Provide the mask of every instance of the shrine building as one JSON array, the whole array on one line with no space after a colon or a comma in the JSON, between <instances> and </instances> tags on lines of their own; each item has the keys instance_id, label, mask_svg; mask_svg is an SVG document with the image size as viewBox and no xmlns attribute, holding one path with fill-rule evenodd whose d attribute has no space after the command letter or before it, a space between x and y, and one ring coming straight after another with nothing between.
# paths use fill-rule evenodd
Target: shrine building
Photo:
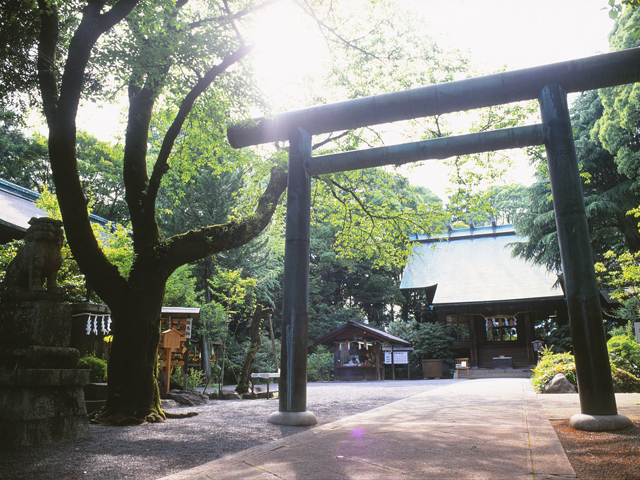
<instances>
[{"instance_id":1,"label":"shrine building","mask_svg":"<svg viewBox=\"0 0 640 480\"><path fill-rule=\"evenodd\" d=\"M553 318L560 324L567 323L567 309L564 294L556 276L550 273L542 266L535 265L519 257L512 256L511 244L526 240L517 236L512 225L475 228L472 223L468 229L451 229L443 236L412 235L413 252L404 270L400 287L411 304L422 306L422 313L427 312L429 317L452 327L456 336L454 345L457 357L469 357L471 367L527 369L536 364L536 355L533 348L534 326L539 322ZM421 316L419 307L416 316Z\"/></svg>"}]
</instances>

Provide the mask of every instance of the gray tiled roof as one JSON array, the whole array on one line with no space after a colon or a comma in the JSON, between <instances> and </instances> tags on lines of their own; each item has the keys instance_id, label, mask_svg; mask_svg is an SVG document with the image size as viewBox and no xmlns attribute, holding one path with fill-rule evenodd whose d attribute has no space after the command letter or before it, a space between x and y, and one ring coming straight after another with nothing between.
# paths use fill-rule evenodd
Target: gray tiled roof
<instances>
[{"instance_id":1,"label":"gray tiled roof","mask_svg":"<svg viewBox=\"0 0 640 480\"><path fill-rule=\"evenodd\" d=\"M32 200L27 199L23 192L11 190L7 188L0 188L0 223L5 225L10 228L23 232L25 232L29 226L28 221L33 217L41 217L46 216L46 212L40 208L36 207ZM0 187L5 187L5 185L0 185Z\"/></svg>"},{"instance_id":2,"label":"gray tiled roof","mask_svg":"<svg viewBox=\"0 0 640 480\"><path fill-rule=\"evenodd\" d=\"M40 217L47 216L46 212L40 208L36 207L35 202L40 198L40 194L21 187L5 180L0 179L0 225L10 232L22 232L22 235L16 235L21 238L29 227L28 221L33 217ZM108 220L90 213L90 220L104 226L108 224Z\"/></svg>"},{"instance_id":3,"label":"gray tiled roof","mask_svg":"<svg viewBox=\"0 0 640 480\"><path fill-rule=\"evenodd\" d=\"M517 236L512 226L502 226L494 230L490 227L474 229L454 230L447 241L442 239L419 239L414 245L414 252L405 268L400 287L402 289L422 289L435 286L434 305L468 303L476 303L545 298L563 298L562 288L554 287L558 277L547 272L544 267L537 266L517 257L512 257L508 244L526 240Z\"/></svg>"}]
</instances>

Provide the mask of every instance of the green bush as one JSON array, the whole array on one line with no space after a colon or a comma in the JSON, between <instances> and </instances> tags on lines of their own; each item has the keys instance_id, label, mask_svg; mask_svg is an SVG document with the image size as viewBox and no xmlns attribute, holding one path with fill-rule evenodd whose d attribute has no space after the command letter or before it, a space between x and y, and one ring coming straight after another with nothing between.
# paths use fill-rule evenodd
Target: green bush
<instances>
[{"instance_id":1,"label":"green bush","mask_svg":"<svg viewBox=\"0 0 640 480\"><path fill-rule=\"evenodd\" d=\"M193 368L188 369L187 382L187 390L196 391L198 387L204 385L204 372ZM175 367L173 372L170 377L170 388L175 389L182 390L184 386L184 379L181 367Z\"/></svg>"},{"instance_id":2,"label":"green bush","mask_svg":"<svg viewBox=\"0 0 640 480\"><path fill-rule=\"evenodd\" d=\"M635 338L626 333L614 336L607 342L607 346L611 363L637 377L640 377L640 347Z\"/></svg>"},{"instance_id":3,"label":"green bush","mask_svg":"<svg viewBox=\"0 0 640 480\"><path fill-rule=\"evenodd\" d=\"M640 379L634 375L618 367L612 363L611 368L614 391L620 393L636 393L640 392Z\"/></svg>"},{"instance_id":4,"label":"green bush","mask_svg":"<svg viewBox=\"0 0 640 480\"><path fill-rule=\"evenodd\" d=\"M437 358L453 365L454 361L453 343L454 339L448 328L444 325L440 323L424 323L418 325L417 333L414 344L414 350L411 356L417 361L424 359L428 359Z\"/></svg>"},{"instance_id":5,"label":"green bush","mask_svg":"<svg viewBox=\"0 0 640 480\"><path fill-rule=\"evenodd\" d=\"M105 360L98 358L93 355L87 355L80 358L77 363L76 368L81 369L88 369L91 371L90 376L90 382L103 382L106 380L107 370L107 363Z\"/></svg>"},{"instance_id":6,"label":"green bush","mask_svg":"<svg viewBox=\"0 0 640 480\"><path fill-rule=\"evenodd\" d=\"M326 346L318 346L316 352L308 355L307 366L307 377L308 381L318 381L322 380L320 373L320 369L324 367L333 368L334 359L333 355Z\"/></svg>"},{"instance_id":7,"label":"green bush","mask_svg":"<svg viewBox=\"0 0 640 480\"><path fill-rule=\"evenodd\" d=\"M173 371L170 376L170 389L182 390L184 385L184 381L181 367L177 366L173 368Z\"/></svg>"},{"instance_id":8,"label":"green bush","mask_svg":"<svg viewBox=\"0 0 640 480\"><path fill-rule=\"evenodd\" d=\"M203 371L192 368L190 368L188 373L187 382L187 386L188 390L195 391L197 390L197 388L204 385L204 380L205 376Z\"/></svg>"},{"instance_id":9,"label":"green bush","mask_svg":"<svg viewBox=\"0 0 640 480\"><path fill-rule=\"evenodd\" d=\"M556 374L563 373L570 383L576 386L576 378L575 361L573 355L566 353L560 353L554 354L550 348L545 348L542 352L542 357L534 370L534 374L531 380L534 388L537 392L542 393L547 384L551 381Z\"/></svg>"}]
</instances>

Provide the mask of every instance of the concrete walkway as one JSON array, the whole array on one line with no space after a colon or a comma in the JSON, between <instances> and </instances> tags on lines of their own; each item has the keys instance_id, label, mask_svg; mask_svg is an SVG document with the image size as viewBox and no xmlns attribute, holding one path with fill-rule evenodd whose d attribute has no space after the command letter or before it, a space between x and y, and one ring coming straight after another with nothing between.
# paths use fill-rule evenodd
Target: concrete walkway
<instances>
[{"instance_id":1,"label":"concrete walkway","mask_svg":"<svg viewBox=\"0 0 640 480\"><path fill-rule=\"evenodd\" d=\"M483 379L479 380L464 380L331 423L319 426L164 478L170 480L239 479L364 479L368 480L402 478L431 479L534 479L573 479L577 478L543 409L527 379Z\"/></svg>"},{"instance_id":2,"label":"concrete walkway","mask_svg":"<svg viewBox=\"0 0 640 480\"><path fill-rule=\"evenodd\" d=\"M542 406L547 418L551 421L557 421L568 420L572 415L580 413L580 405L578 393L574 394L538 395L538 399ZM640 422L640 393L615 393L618 414L626 416L635 422Z\"/></svg>"}]
</instances>

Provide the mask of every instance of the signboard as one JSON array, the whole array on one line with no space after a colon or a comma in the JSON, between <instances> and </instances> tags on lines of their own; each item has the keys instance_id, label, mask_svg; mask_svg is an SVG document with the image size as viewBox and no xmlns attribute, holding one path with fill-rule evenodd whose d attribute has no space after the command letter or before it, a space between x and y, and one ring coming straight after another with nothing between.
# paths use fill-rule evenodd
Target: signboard
<instances>
[{"instance_id":1,"label":"signboard","mask_svg":"<svg viewBox=\"0 0 640 480\"><path fill-rule=\"evenodd\" d=\"M393 351L394 356L393 363L396 364L409 364L408 355L407 351ZM385 357L384 358L384 364L391 364L391 352L384 352Z\"/></svg>"},{"instance_id":2,"label":"signboard","mask_svg":"<svg viewBox=\"0 0 640 480\"><path fill-rule=\"evenodd\" d=\"M635 322L634 324L636 341L639 343L640 343L640 322Z\"/></svg>"},{"instance_id":3,"label":"signboard","mask_svg":"<svg viewBox=\"0 0 640 480\"><path fill-rule=\"evenodd\" d=\"M192 325L193 319L188 317L186 325L185 334L186 339L191 339L192 329Z\"/></svg>"},{"instance_id":4,"label":"signboard","mask_svg":"<svg viewBox=\"0 0 640 480\"><path fill-rule=\"evenodd\" d=\"M163 332L163 347L166 349L178 349L180 346L180 341L181 335L177 331L173 330L168 330Z\"/></svg>"}]
</instances>

